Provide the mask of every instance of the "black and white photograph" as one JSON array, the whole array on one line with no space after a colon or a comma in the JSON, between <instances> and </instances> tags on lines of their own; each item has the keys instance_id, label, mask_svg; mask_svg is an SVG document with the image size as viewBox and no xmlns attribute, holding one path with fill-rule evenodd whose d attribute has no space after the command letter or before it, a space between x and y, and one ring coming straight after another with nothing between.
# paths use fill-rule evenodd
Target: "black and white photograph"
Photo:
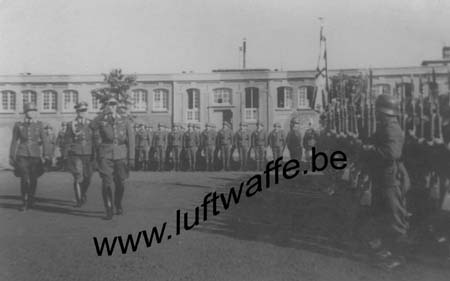
<instances>
[{"instance_id":1,"label":"black and white photograph","mask_svg":"<svg viewBox=\"0 0 450 281\"><path fill-rule=\"evenodd\" d=\"M290 281L450 281L450 0L177 0L0 0L0 281Z\"/></svg>"}]
</instances>

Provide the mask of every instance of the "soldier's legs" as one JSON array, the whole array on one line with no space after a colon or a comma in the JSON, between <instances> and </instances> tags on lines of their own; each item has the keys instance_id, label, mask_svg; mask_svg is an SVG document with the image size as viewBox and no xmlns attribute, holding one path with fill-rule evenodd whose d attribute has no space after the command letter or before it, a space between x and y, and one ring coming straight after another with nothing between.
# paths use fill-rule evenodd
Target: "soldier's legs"
<instances>
[{"instance_id":1,"label":"soldier's legs","mask_svg":"<svg viewBox=\"0 0 450 281\"><path fill-rule=\"evenodd\" d=\"M99 164L99 172L102 179L102 193L104 204L106 211L106 219L111 219L113 215L112 188L113 181L114 177L113 172L114 174L114 164L113 160L102 158Z\"/></svg>"},{"instance_id":2,"label":"soldier's legs","mask_svg":"<svg viewBox=\"0 0 450 281\"><path fill-rule=\"evenodd\" d=\"M81 199L83 205L86 202L87 198L87 192L90 185L93 172L93 166L90 155L84 155L83 157L82 155L83 171L83 178L81 182Z\"/></svg>"},{"instance_id":3,"label":"soldier's legs","mask_svg":"<svg viewBox=\"0 0 450 281\"><path fill-rule=\"evenodd\" d=\"M176 171L180 171L181 169L181 147L177 146L175 149L175 167Z\"/></svg>"},{"instance_id":4,"label":"soldier's legs","mask_svg":"<svg viewBox=\"0 0 450 281\"><path fill-rule=\"evenodd\" d=\"M129 172L128 167L125 160L115 160L114 163L114 179L115 187L114 202L117 214L121 215L123 211L122 205L122 201L124 193L125 185L125 181L129 176Z\"/></svg>"},{"instance_id":5,"label":"soldier's legs","mask_svg":"<svg viewBox=\"0 0 450 281\"><path fill-rule=\"evenodd\" d=\"M83 180L83 162L81 157L79 156L70 156L68 160L68 167L69 169L72 173L74 180L73 185L76 203L76 206L79 207L81 206L81 183Z\"/></svg>"}]
</instances>

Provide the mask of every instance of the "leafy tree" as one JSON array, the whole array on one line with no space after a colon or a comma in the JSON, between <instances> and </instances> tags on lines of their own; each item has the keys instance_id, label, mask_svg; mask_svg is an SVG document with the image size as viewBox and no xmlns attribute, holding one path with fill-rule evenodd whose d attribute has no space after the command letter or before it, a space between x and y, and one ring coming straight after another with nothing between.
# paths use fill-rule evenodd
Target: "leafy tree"
<instances>
[{"instance_id":1,"label":"leafy tree","mask_svg":"<svg viewBox=\"0 0 450 281\"><path fill-rule=\"evenodd\" d=\"M104 82L109 85L106 87L95 89L92 92L93 96L98 99L101 105L101 109L102 113L105 109L105 106L108 100L113 97L118 101L120 105L124 106L124 108L119 107L122 113L126 113L126 109L133 104L132 98L129 93L129 89L133 86L137 84L135 75L123 75L121 69L114 69L108 74L103 74L104 78Z\"/></svg>"}]
</instances>

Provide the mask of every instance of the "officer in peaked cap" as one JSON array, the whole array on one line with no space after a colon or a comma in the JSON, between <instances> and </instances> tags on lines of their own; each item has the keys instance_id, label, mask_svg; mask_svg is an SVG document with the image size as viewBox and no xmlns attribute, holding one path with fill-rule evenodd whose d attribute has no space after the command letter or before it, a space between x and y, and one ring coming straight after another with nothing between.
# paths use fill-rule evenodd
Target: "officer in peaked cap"
<instances>
[{"instance_id":1,"label":"officer in peaked cap","mask_svg":"<svg viewBox=\"0 0 450 281\"><path fill-rule=\"evenodd\" d=\"M265 160L265 151L267 144L267 134L265 130L264 131L264 126L262 122L258 121L256 124L256 130L252 132L251 139L251 145L255 152L256 168L259 171L263 169L263 164Z\"/></svg>"},{"instance_id":2,"label":"officer in peaked cap","mask_svg":"<svg viewBox=\"0 0 450 281\"><path fill-rule=\"evenodd\" d=\"M22 205L21 210L25 211L29 208L33 207L34 199L36 191L38 178L44 173L44 168L41 159L45 158L46 160L51 158L51 153L48 139L45 133L44 126L42 122L35 119L37 113L37 109L35 103L25 103L23 107L25 117L23 121L19 121L14 124L9 154L9 164L14 167L14 174L20 178Z\"/></svg>"},{"instance_id":3,"label":"officer in peaked cap","mask_svg":"<svg viewBox=\"0 0 450 281\"><path fill-rule=\"evenodd\" d=\"M164 128L164 124L162 123L158 123L158 130L153 133L153 143L152 147L154 148L156 154L157 168L158 171L162 171L165 169L166 159L166 153L168 141L168 135L165 129Z\"/></svg>"},{"instance_id":4,"label":"officer in peaked cap","mask_svg":"<svg viewBox=\"0 0 450 281\"><path fill-rule=\"evenodd\" d=\"M113 203L116 210L116 214L119 215L123 214L122 202L125 186L125 181L129 176L130 169L134 169L135 159L135 134L131 120L128 118L120 115L117 107L118 103L115 98L111 98L107 101L106 108L106 114L99 116L91 122L91 126L94 136L94 143L98 157L98 170L102 180L102 192L106 213L106 219L112 219L113 215ZM114 197L113 202L112 185L115 184Z\"/></svg>"},{"instance_id":5,"label":"officer in peaked cap","mask_svg":"<svg viewBox=\"0 0 450 281\"><path fill-rule=\"evenodd\" d=\"M233 143L233 131L231 130L231 126L228 122L224 121L223 124L223 128L218 132L217 137L217 146L220 152L222 161L222 170L224 169L229 172L230 168L231 150Z\"/></svg>"},{"instance_id":6,"label":"officer in peaked cap","mask_svg":"<svg viewBox=\"0 0 450 281\"><path fill-rule=\"evenodd\" d=\"M299 122L298 118L292 118L290 124L290 130L287 135L286 138L286 146L287 146L290 153L290 157L293 159L297 159L299 161L303 160L302 159L302 137L299 126L300 122Z\"/></svg>"},{"instance_id":7,"label":"officer in peaked cap","mask_svg":"<svg viewBox=\"0 0 450 281\"><path fill-rule=\"evenodd\" d=\"M235 133L234 138L234 146L237 150L239 154L240 170L243 171L247 170L248 165L247 161L248 162L247 158L251 144L251 135L249 131L247 129L247 123L241 122L240 122L239 126L239 130Z\"/></svg>"},{"instance_id":8,"label":"officer in peaked cap","mask_svg":"<svg viewBox=\"0 0 450 281\"><path fill-rule=\"evenodd\" d=\"M68 148L68 168L73 176L73 185L77 207L81 207L87 200L87 191L90 184L93 171L93 160L95 159L94 146L94 137L93 130L90 125L92 121L86 117L88 106L87 102L81 101L74 106L77 114L76 118L67 124L67 127L65 137Z\"/></svg>"},{"instance_id":9,"label":"officer in peaked cap","mask_svg":"<svg viewBox=\"0 0 450 281\"><path fill-rule=\"evenodd\" d=\"M275 123L274 124L274 128L270 133L268 137L268 143L272 150L274 159L277 159L282 156L282 153L285 146L286 145L285 140L286 137L284 132L281 128L281 124L277 122Z\"/></svg>"}]
</instances>

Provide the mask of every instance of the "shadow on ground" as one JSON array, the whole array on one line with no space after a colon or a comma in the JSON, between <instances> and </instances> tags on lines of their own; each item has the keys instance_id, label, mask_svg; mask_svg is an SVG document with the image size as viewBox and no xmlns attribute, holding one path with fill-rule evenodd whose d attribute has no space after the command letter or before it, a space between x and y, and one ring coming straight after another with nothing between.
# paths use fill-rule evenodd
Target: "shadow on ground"
<instances>
[{"instance_id":1,"label":"shadow on ground","mask_svg":"<svg viewBox=\"0 0 450 281\"><path fill-rule=\"evenodd\" d=\"M327 190L333 184L322 175L297 177L293 180L285 180L249 198L243 196L239 204L233 205L227 210L216 216L208 215L208 220L201 223L194 229L198 231L222 235L242 240L268 243L282 247L300 249L335 257L343 257L354 260L368 262L370 258L355 232L361 210L353 190L341 186L336 188L336 193L330 196ZM414 262L419 262L434 266L444 266L448 268L449 263L437 257L422 256L413 259ZM236 182L230 182L230 185L237 186ZM193 210L189 210L191 216L193 216ZM228 191L223 191L226 195Z\"/></svg>"}]
</instances>

